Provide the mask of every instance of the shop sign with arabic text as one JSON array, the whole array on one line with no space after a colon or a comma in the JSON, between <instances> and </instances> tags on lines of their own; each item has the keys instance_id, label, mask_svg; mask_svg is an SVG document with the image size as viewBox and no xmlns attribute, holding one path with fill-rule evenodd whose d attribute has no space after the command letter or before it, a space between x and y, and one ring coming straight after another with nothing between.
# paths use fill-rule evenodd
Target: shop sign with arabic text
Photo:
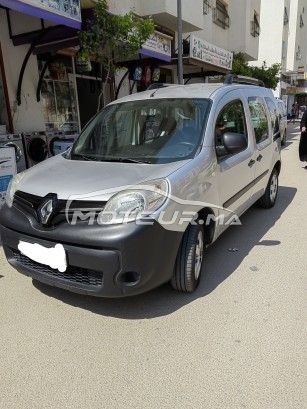
<instances>
[{"instance_id":1,"label":"shop sign with arabic text","mask_svg":"<svg viewBox=\"0 0 307 409\"><path fill-rule=\"evenodd\" d=\"M169 36L165 34L155 31L150 37L142 46L142 48L151 51L171 57L171 43L172 37Z\"/></svg>"},{"instance_id":2,"label":"shop sign with arabic text","mask_svg":"<svg viewBox=\"0 0 307 409\"><path fill-rule=\"evenodd\" d=\"M16 11L34 16L43 19L49 20L56 23L61 24L79 29L81 28L81 17L80 0L0 0L0 5Z\"/></svg>"},{"instance_id":3,"label":"shop sign with arabic text","mask_svg":"<svg viewBox=\"0 0 307 409\"><path fill-rule=\"evenodd\" d=\"M233 53L229 51L216 46L206 41L192 35L190 37L190 58L192 58L203 62L223 68L231 70L232 68L233 57Z\"/></svg>"}]
</instances>

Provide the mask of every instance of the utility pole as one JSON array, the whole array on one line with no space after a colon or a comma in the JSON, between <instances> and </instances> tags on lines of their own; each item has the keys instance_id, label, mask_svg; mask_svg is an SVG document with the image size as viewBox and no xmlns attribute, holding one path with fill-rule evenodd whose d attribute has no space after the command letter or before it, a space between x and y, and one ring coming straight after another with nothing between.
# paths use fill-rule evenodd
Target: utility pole
<instances>
[{"instance_id":1,"label":"utility pole","mask_svg":"<svg viewBox=\"0 0 307 409\"><path fill-rule=\"evenodd\" d=\"M178 28L178 84L183 84L183 68L182 49L182 13L181 0L177 0L177 8Z\"/></svg>"}]
</instances>

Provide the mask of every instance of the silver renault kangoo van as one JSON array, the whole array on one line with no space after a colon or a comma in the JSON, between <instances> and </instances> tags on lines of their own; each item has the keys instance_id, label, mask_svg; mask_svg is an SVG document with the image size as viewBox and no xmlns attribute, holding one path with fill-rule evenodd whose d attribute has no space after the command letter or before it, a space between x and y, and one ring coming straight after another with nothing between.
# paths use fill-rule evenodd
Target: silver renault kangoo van
<instances>
[{"instance_id":1,"label":"silver renault kangoo van","mask_svg":"<svg viewBox=\"0 0 307 409\"><path fill-rule=\"evenodd\" d=\"M271 91L254 80L228 75L224 83L212 84L171 85L152 89L124 97L109 104L88 123L70 150L47 160L14 177L7 192L6 201L0 212L0 228L2 244L8 261L17 271L47 284L80 293L106 297L121 297L142 293L168 282L177 290L191 292L197 288L204 268L204 252L230 224L239 224L241 216L254 202L265 208L271 208L275 203L278 191L278 178L281 167L277 102Z\"/></svg>"}]
</instances>

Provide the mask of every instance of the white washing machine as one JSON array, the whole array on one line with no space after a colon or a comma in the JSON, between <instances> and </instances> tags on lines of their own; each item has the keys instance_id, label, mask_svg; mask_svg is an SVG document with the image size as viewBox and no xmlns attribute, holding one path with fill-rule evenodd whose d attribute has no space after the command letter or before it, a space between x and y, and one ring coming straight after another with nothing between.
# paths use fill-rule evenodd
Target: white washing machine
<instances>
[{"instance_id":1,"label":"white washing machine","mask_svg":"<svg viewBox=\"0 0 307 409\"><path fill-rule=\"evenodd\" d=\"M47 131L46 133L47 137L47 141L49 156L50 157L54 156L60 153L62 153L73 145L74 141L78 138L78 134L71 135L67 135L62 131Z\"/></svg>"},{"instance_id":2,"label":"white washing machine","mask_svg":"<svg viewBox=\"0 0 307 409\"><path fill-rule=\"evenodd\" d=\"M16 150L15 151L17 170L18 173L26 169L27 167L27 163L25 151L25 147L23 139L21 134L1 134L0 137L0 147L12 147Z\"/></svg>"},{"instance_id":3,"label":"white washing machine","mask_svg":"<svg viewBox=\"0 0 307 409\"><path fill-rule=\"evenodd\" d=\"M73 146L75 140L73 139L58 139L60 140L55 141L53 147L53 151L54 155L59 155L57 154L63 153Z\"/></svg>"},{"instance_id":4,"label":"white washing machine","mask_svg":"<svg viewBox=\"0 0 307 409\"><path fill-rule=\"evenodd\" d=\"M48 149L48 153L49 157L51 157L55 155L54 152L54 142L60 139L65 137L65 135L63 131L54 130L52 131L46 131L46 136Z\"/></svg>"},{"instance_id":5,"label":"white washing machine","mask_svg":"<svg viewBox=\"0 0 307 409\"><path fill-rule=\"evenodd\" d=\"M25 146L26 158L29 167L41 162L49 157L47 142L46 131L40 132L26 132L22 134Z\"/></svg>"}]
</instances>

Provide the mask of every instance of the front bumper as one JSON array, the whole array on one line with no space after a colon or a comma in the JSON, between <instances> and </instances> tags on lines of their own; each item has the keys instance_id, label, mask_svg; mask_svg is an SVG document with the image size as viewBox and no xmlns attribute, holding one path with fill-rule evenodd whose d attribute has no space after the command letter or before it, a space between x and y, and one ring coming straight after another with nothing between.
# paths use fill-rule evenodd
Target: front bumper
<instances>
[{"instance_id":1,"label":"front bumper","mask_svg":"<svg viewBox=\"0 0 307 409\"><path fill-rule=\"evenodd\" d=\"M45 228L28 215L15 208L9 209L5 204L0 213L0 232L3 248L8 261L19 272L47 284L79 293L105 297L118 297L136 295L150 290L170 280L172 276L175 260L182 237L182 233L168 231L155 221L152 225L137 225L133 223L109 226L88 225L84 222L80 222L73 226L63 222L55 228ZM67 258L67 270L62 273L58 270L31 260L18 250L19 241L39 244L48 248L53 247L58 243L62 244L65 250Z\"/></svg>"}]
</instances>

